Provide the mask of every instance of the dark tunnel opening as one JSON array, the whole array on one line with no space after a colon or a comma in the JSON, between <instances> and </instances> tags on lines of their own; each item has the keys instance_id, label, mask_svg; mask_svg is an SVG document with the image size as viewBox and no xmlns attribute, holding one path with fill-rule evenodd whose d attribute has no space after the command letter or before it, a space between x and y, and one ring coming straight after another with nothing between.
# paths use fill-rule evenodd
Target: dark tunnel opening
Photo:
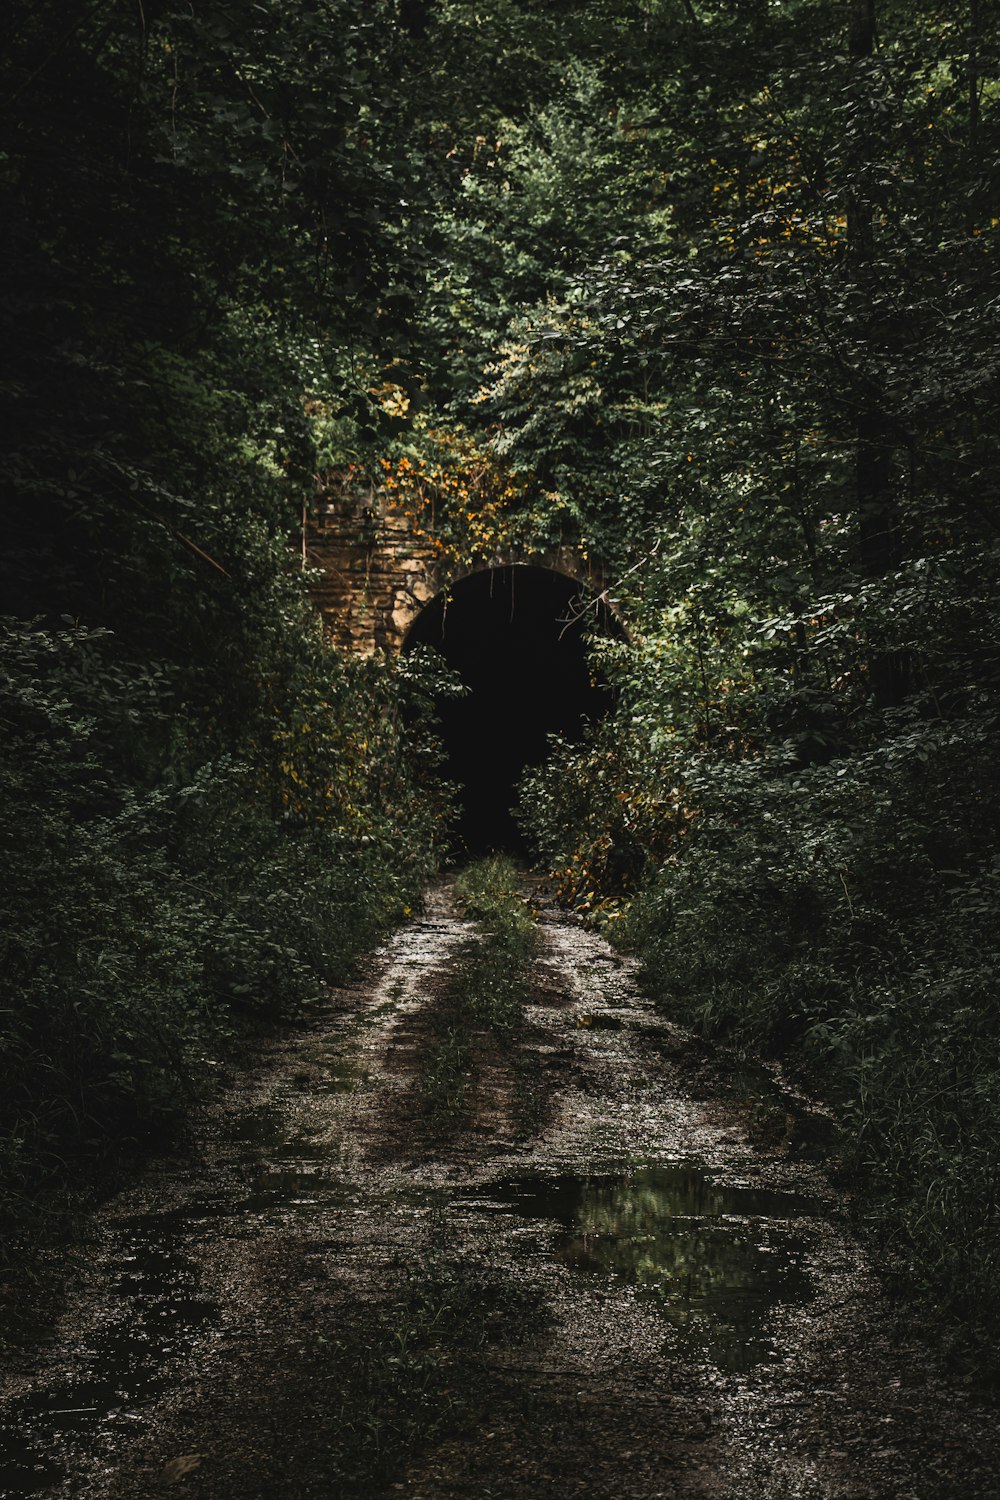
<instances>
[{"instance_id":1,"label":"dark tunnel opening","mask_svg":"<svg viewBox=\"0 0 1000 1500\"><path fill-rule=\"evenodd\" d=\"M466 577L427 605L411 627L404 649L423 643L437 649L470 691L461 699L441 698L438 709L447 761L444 773L462 788L457 832L458 852L473 855L498 850L524 855L526 844L512 814L516 786L525 770L545 760L550 734L578 740L586 724L600 717L610 706L609 690L593 680L586 653L585 632L594 625L594 610L581 610L581 585L550 569L517 565L492 569Z\"/></svg>"}]
</instances>

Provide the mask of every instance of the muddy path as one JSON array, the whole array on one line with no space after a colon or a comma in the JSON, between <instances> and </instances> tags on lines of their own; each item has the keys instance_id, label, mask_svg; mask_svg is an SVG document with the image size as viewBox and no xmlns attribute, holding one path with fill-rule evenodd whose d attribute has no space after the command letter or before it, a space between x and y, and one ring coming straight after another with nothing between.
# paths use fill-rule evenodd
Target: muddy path
<instances>
[{"instance_id":1,"label":"muddy path","mask_svg":"<svg viewBox=\"0 0 1000 1500\"><path fill-rule=\"evenodd\" d=\"M182 1493L205 1500L409 1495L423 1499L544 1496L912 1500L1000 1496L1000 1443L995 1412L976 1405L901 1328L808 1141L821 1120L781 1096L758 1097L652 1009L624 960L568 919L544 909L526 1028L511 1054L482 1037L466 1114L449 1133L428 1123L426 1057L440 1041L439 1007L471 931L443 885L430 894L424 914L376 955L356 988L338 992L310 1031L281 1042L198 1121L198 1151L163 1159L94 1216L76 1260L65 1313L50 1343L3 1373L0 1494L126 1500Z\"/></svg>"}]
</instances>

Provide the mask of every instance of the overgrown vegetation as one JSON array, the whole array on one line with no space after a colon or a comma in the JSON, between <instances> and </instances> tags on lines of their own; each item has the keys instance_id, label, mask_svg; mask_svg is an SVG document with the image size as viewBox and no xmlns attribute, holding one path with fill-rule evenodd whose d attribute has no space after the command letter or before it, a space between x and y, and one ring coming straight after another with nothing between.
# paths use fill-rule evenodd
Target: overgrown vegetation
<instances>
[{"instance_id":1,"label":"overgrown vegetation","mask_svg":"<svg viewBox=\"0 0 1000 1500\"><path fill-rule=\"evenodd\" d=\"M519 886L517 867L506 857L495 856L470 865L455 882L459 906L480 925L481 931L458 951L452 976L435 1014L436 1037L425 1061L423 1088L428 1115L433 1127L442 1131L456 1130L465 1118L475 1090L484 1037L510 1054L524 1025L524 1009L529 991L529 962L535 945L536 925Z\"/></svg>"},{"instance_id":2,"label":"overgrown vegetation","mask_svg":"<svg viewBox=\"0 0 1000 1500\"><path fill-rule=\"evenodd\" d=\"M996 300L1000 102L995 8L855 4L698 7L689 29L662 17L683 57L645 119L674 145L671 225L656 245L611 250L581 278L581 308L553 316L520 358L519 390L532 389L537 412L552 363L600 383L607 422L579 438L581 484L598 469L644 536L624 602L634 641L597 648L619 700L615 716L582 747L565 746L524 786L523 817L567 898L644 956L650 981L677 1014L739 1047L792 1056L853 1122L857 1175L908 1275L973 1320L994 1327L999 1284L995 1214L1000 1160L997 982L1000 903L996 856L1000 795L993 748L1000 716L1000 666L995 629L998 565ZM523 406L506 404L509 452L535 432Z\"/></svg>"},{"instance_id":3,"label":"overgrown vegetation","mask_svg":"<svg viewBox=\"0 0 1000 1500\"><path fill-rule=\"evenodd\" d=\"M515 1344L528 1319L537 1322L541 1311L524 1289L501 1279L487 1267L440 1250L428 1252L408 1276L392 1305L366 1309L363 1327L345 1329L332 1348L320 1346L314 1352L315 1380L328 1391L331 1405L321 1418L317 1444L329 1445L320 1462L328 1480L345 1496L369 1496L374 1485L391 1483L415 1457L451 1437L473 1432L496 1406L495 1381L484 1368L483 1351L503 1337Z\"/></svg>"},{"instance_id":4,"label":"overgrown vegetation","mask_svg":"<svg viewBox=\"0 0 1000 1500\"><path fill-rule=\"evenodd\" d=\"M523 818L569 902L623 931L672 1007L740 1046L793 1053L855 1120L858 1164L885 1205L884 1230L920 1277L985 1322L996 1310L998 864L998 443L1000 63L996 1L808 0L470 1L210 0L197 6L15 0L1 69L5 395L15 406L0 470L8 510L3 708L15 754L5 771L8 1167L22 1188L73 1150L177 1103L218 1030L247 1008L294 1012L379 924L404 908L431 862L445 807L435 787L430 668L337 661L311 628L293 555L318 474L331 470L382 490L462 559L571 544L616 577L632 639L594 647L618 708L584 745L562 746L526 786ZM443 1041L440 1099L459 1096L466 1022ZM496 1012L475 1022L514 1034L516 1003L468 1000Z\"/></svg>"},{"instance_id":5,"label":"overgrown vegetation","mask_svg":"<svg viewBox=\"0 0 1000 1500\"><path fill-rule=\"evenodd\" d=\"M526 1419L539 1397L496 1368L496 1346L513 1353L541 1328L549 1314L536 1290L504 1274L472 1246L456 1243L433 1211L425 1221L428 1233L410 1243L404 1267L397 1253L390 1253L388 1268L375 1264L367 1294L344 1296L333 1270L330 1285L315 1288L322 1313L312 1327L299 1329L288 1366L262 1371L282 1465L264 1467L263 1475L293 1488L326 1485L333 1494L362 1500L404 1478L420 1461L454 1442L471 1445L506 1412L513 1421Z\"/></svg>"},{"instance_id":6,"label":"overgrown vegetation","mask_svg":"<svg viewBox=\"0 0 1000 1500\"><path fill-rule=\"evenodd\" d=\"M5 20L0 92L2 122L4 439L0 465L6 515L0 672L3 891L0 897L0 1205L9 1246L42 1188L67 1183L81 1164L175 1117L216 1066L225 1041L248 1021L297 1017L385 925L403 915L433 867L446 812L429 715L437 673L413 658L398 664L340 658L328 647L307 600L299 532L318 457L303 405L311 384L340 359L351 322L344 299L325 288L315 258L336 212L339 277L368 259L367 208L352 209L345 154L331 143L323 172L304 161L259 95L279 86L301 129L313 97L317 32L303 16L247 14L246 47L266 47L248 78L237 55L240 20L219 6L200 11L98 0L73 6L16 4ZM342 110L351 113L372 82L330 58Z\"/></svg>"},{"instance_id":7,"label":"overgrown vegetation","mask_svg":"<svg viewBox=\"0 0 1000 1500\"><path fill-rule=\"evenodd\" d=\"M296 639L300 681L274 706L272 721L208 761L192 744L188 774L152 776L151 747L189 727L168 716L163 678L118 663L109 632L8 627L3 640L0 706L14 753L2 774L6 865L3 899L4 987L3 1087L0 1106L5 1184L13 1207L43 1179L59 1176L82 1151L135 1132L185 1105L206 1077L222 1046L246 1018L294 1018L343 975L351 957L401 912L428 873L433 848L432 808L401 761L402 731L393 722L415 685L373 664L335 659L303 615ZM309 717L307 742L280 726L278 706L295 721ZM145 740L139 765L121 766ZM414 841L399 859L400 839Z\"/></svg>"}]
</instances>

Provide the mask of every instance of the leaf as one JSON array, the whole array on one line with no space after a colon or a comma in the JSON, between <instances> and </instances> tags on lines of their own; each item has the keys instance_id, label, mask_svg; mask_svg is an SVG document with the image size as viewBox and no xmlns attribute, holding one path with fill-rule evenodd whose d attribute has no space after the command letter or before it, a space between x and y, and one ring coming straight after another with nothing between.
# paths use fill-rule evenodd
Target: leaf
<instances>
[{"instance_id":1,"label":"leaf","mask_svg":"<svg viewBox=\"0 0 1000 1500\"><path fill-rule=\"evenodd\" d=\"M185 1454L177 1457L167 1462L164 1467L164 1478L167 1483L178 1483L189 1474L201 1466L205 1455L201 1454Z\"/></svg>"}]
</instances>

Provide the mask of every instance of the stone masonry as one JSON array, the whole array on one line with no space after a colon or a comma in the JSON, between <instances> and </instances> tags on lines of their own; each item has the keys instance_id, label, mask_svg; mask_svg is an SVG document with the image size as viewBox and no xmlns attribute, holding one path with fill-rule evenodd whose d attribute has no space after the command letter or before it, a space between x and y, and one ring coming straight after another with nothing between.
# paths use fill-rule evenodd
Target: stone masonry
<instances>
[{"instance_id":1,"label":"stone masonry","mask_svg":"<svg viewBox=\"0 0 1000 1500\"><path fill-rule=\"evenodd\" d=\"M601 593L606 583L599 568L568 547L481 559L475 566L459 565L434 537L421 533L403 511L389 502L384 491L359 485L343 485L331 479L323 485L312 515L306 521L303 543L304 563L314 572L310 591L335 644L360 654L401 649L409 629L425 604L462 577L488 568L521 564L549 568Z\"/></svg>"}]
</instances>

